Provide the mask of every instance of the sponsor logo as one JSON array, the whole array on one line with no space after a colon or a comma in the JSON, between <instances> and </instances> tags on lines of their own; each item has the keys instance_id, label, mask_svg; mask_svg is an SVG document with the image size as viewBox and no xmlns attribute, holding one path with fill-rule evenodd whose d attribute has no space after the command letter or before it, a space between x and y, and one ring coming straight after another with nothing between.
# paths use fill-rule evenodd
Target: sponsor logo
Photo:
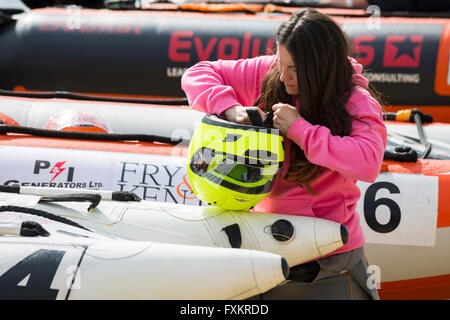
<instances>
[{"instance_id":1,"label":"sponsor logo","mask_svg":"<svg viewBox=\"0 0 450 320\"><path fill-rule=\"evenodd\" d=\"M131 162L122 161L120 174L116 185L119 191L128 191L133 192L139 196L144 200L148 200L162 202L168 202L195 205L204 205L201 200L195 197L186 175L186 170L181 166L170 166L162 164Z\"/></svg>"},{"instance_id":2,"label":"sponsor logo","mask_svg":"<svg viewBox=\"0 0 450 320\"><path fill-rule=\"evenodd\" d=\"M15 179L11 179L4 182L5 185L14 185L27 186L44 187L67 188L83 188L98 189L103 188L103 183L90 180L88 181L78 181L74 180L75 174L75 167L67 165L67 161L58 161L54 162L47 160L35 160L34 163L32 177L36 177L38 179L29 179L30 181L20 181Z\"/></svg>"},{"instance_id":3,"label":"sponsor logo","mask_svg":"<svg viewBox=\"0 0 450 320\"><path fill-rule=\"evenodd\" d=\"M226 60L235 60L241 58L255 57L264 54L272 54L275 46L273 37L264 38L254 37L251 32L245 32L242 38L234 37L225 37L221 38L217 37L206 38L206 37L195 36L194 31L188 30L179 30L172 32L170 38L168 56L170 61L175 62L186 62L221 59ZM263 46L265 41L265 46Z\"/></svg>"},{"instance_id":4,"label":"sponsor logo","mask_svg":"<svg viewBox=\"0 0 450 320\"><path fill-rule=\"evenodd\" d=\"M387 83L401 83L416 84L420 83L420 73L387 73L383 72L379 73L371 72L363 72L363 74L370 82Z\"/></svg>"},{"instance_id":5,"label":"sponsor logo","mask_svg":"<svg viewBox=\"0 0 450 320\"><path fill-rule=\"evenodd\" d=\"M49 174L53 176L50 181L51 183L57 177L64 171L68 168L64 167L63 167L66 162L67 161L62 161L58 162L50 169ZM50 161L44 160L36 160L35 163L33 174L39 174L42 168L43 169L48 169L51 165ZM69 167L69 173L68 171L67 181L73 181L73 179L74 167Z\"/></svg>"},{"instance_id":6,"label":"sponsor logo","mask_svg":"<svg viewBox=\"0 0 450 320\"><path fill-rule=\"evenodd\" d=\"M380 61L385 71L389 70L386 68L408 68L412 69L420 67L420 61L422 49L423 36L411 35L388 35L383 42L374 35L359 35L353 37L354 49L354 54L356 54L358 62L365 66L371 66L362 74L371 82L379 83L420 84L421 80L421 74L416 72L375 72L367 70L375 69L373 65L376 61ZM375 49L381 45L381 51ZM382 52L382 57L377 56Z\"/></svg>"},{"instance_id":7,"label":"sponsor logo","mask_svg":"<svg viewBox=\"0 0 450 320\"><path fill-rule=\"evenodd\" d=\"M353 49L354 53L358 55L357 61L366 66L372 65L376 59L377 53L375 49L381 45L383 55L382 58L382 66L385 67L412 68L418 68L420 65L420 61L422 48L423 36L413 35L390 35L385 38L383 47L383 41L378 40L376 35L358 35L353 37L354 48Z\"/></svg>"},{"instance_id":8,"label":"sponsor logo","mask_svg":"<svg viewBox=\"0 0 450 320\"><path fill-rule=\"evenodd\" d=\"M415 68L419 67L421 53L422 47L423 36L387 36L386 41L383 62L383 67L392 67Z\"/></svg>"}]
</instances>

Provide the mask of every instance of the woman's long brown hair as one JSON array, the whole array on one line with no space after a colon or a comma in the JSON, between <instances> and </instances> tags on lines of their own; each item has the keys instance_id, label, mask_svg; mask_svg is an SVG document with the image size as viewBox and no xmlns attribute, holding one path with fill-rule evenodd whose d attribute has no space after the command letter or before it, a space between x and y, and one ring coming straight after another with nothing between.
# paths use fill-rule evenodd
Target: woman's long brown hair
<instances>
[{"instance_id":1,"label":"woman's long brown hair","mask_svg":"<svg viewBox=\"0 0 450 320\"><path fill-rule=\"evenodd\" d=\"M308 8L293 14L290 19L282 24L279 28L276 35L277 44L285 46L293 58L296 68L299 93L297 97L300 108L299 112L302 117L312 124L325 126L330 129L332 135L345 136L350 135L352 127L352 118L345 106L347 100L354 85L352 81L353 68L348 58L350 51L348 39L342 30L332 19L316 10ZM283 83L279 80L280 74L276 64L274 64L265 78L262 85L261 93L255 104L262 107L266 111L271 111L272 106L277 103L295 104L295 98L287 93ZM320 173L321 167L308 161L302 149L297 144L292 144L292 151L290 157L290 166L285 179L295 181L300 185L307 188L309 192L316 194L311 187L311 183Z\"/></svg>"}]
</instances>

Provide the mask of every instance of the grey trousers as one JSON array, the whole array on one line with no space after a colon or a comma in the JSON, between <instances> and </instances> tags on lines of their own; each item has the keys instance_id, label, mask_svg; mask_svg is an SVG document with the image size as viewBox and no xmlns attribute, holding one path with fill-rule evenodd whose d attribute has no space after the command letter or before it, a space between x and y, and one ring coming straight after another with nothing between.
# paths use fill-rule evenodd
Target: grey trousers
<instances>
[{"instance_id":1,"label":"grey trousers","mask_svg":"<svg viewBox=\"0 0 450 320\"><path fill-rule=\"evenodd\" d=\"M311 282L305 282L293 280L289 280L265 293L252 297L251 300L355 300L379 300L377 289L373 286L367 284L370 274L366 273L368 268L363 248L362 248L316 260L320 267L320 269L317 274Z\"/></svg>"}]
</instances>

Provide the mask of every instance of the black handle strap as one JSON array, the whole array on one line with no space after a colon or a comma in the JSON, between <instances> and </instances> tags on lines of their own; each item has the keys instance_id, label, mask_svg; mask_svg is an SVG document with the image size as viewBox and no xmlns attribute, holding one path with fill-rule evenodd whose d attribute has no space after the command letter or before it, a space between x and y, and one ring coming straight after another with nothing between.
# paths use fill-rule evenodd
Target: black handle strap
<instances>
[{"instance_id":1,"label":"black handle strap","mask_svg":"<svg viewBox=\"0 0 450 320\"><path fill-rule=\"evenodd\" d=\"M223 228L221 229L227 234L230 244L232 248L240 248L242 243L242 238L239 225L236 223L231 225L230 225Z\"/></svg>"},{"instance_id":2,"label":"black handle strap","mask_svg":"<svg viewBox=\"0 0 450 320\"><path fill-rule=\"evenodd\" d=\"M79 228L84 229L82 230L91 231L75 222L63 217L41 210L26 207L14 206L0 206L0 212L15 212L29 214L38 216L53 220L59 222Z\"/></svg>"},{"instance_id":3,"label":"black handle strap","mask_svg":"<svg viewBox=\"0 0 450 320\"><path fill-rule=\"evenodd\" d=\"M142 199L134 193L133 192L123 191L116 191L112 192L112 200L117 201L122 201L126 202L131 201L141 201Z\"/></svg>"},{"instance_id":4,"label":"black handle strap","mask_svg":"<svg viewBox=\"0 0 450 320\"><path fill-rule=\"evenodd\" d=\"M50 233L42 227L39 223L32 221L24 221L21 226L20 235L23 236L30 237L41 236L46 237L50 236Z\"/></svg>"},{"instance_id":5,"label":"black handle strap","mask_svg":"<svg viewBox=\"0 0 450 320\"><path fill-rule=\"evenodd\" d=\"M91 202L91 204L88 209L88 211L97 207L100 202L102 198L100 194L91 193L84 193L80 194L70 194L51 196L46 197L42 197L39 201L40 202L48 203L49 202Z\"/></svg>"},{"instance_id":6,"label":"black handle strap","mask_svg":"<svg viewBox=\"0 0 450 320\"><path fill-rule=\"evenodd\" d=\"M93 140L102 141L133 141L135 140L147 142L158 142L175 145L184 142L182 137L176 138L145 134L119 134L105 133L89 132L67 131L61 131L29 127L10 125L0 125L0 134L14 133L25 134L34 136L54 138L73 139Z\"/></svg>"},{"instance_id":7,"label":"black handle strap","mask_svg":"<svg viewBox=\"0 0 450 320\"><path fill-rule=\"evenodd\" d=\"M54 98L58 98L78 100L93 101L115 102L126 103L155 104L162 105L185 106L189 105L187 98L160 99L134 98L125 98L102 96L98 96L87 94L82 94L73 92L65 91L57 91L35 92L25 92L15 91L0 89L0 96L8 96L25 97L45 99ZM9 19L0 13L0 26L2 23L1 19ZM6 21L6 23L13 21L13 19L9 20L11 21Z\"/></svg>"},{"instance_id":8,"label":"black handle strap","mask_svg":"<svg viewBox=\"0 0 450 320\"><path fill-rule=\"evenodd\" d=\"M409 147L396 147L393 151L385 150L384 155L384 160L392 160L402 162L417 162L418 155L416 151L413 149Z\"/></svg>"}]
</instances>

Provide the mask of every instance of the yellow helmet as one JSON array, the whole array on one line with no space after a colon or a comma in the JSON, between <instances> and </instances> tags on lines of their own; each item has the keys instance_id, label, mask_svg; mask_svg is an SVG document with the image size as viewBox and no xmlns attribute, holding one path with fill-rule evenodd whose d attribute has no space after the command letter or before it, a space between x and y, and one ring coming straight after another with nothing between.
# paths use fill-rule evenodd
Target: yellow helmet
<instances>
[{"instance_id":1,"label":"yellow helmet","mask_svg":"<svg viewBox=\"0 0 450 320\"><path fill-rule=\"evenodd\" d=\"M268 195L274 177L284 160L283 139L278 130L261 126L243 125L221 119L213 115L206 115L194 133L189 146L187 172L194 193L200 200L217 207L230 210L249 210Z\"/></svg>"}]
</instances>

